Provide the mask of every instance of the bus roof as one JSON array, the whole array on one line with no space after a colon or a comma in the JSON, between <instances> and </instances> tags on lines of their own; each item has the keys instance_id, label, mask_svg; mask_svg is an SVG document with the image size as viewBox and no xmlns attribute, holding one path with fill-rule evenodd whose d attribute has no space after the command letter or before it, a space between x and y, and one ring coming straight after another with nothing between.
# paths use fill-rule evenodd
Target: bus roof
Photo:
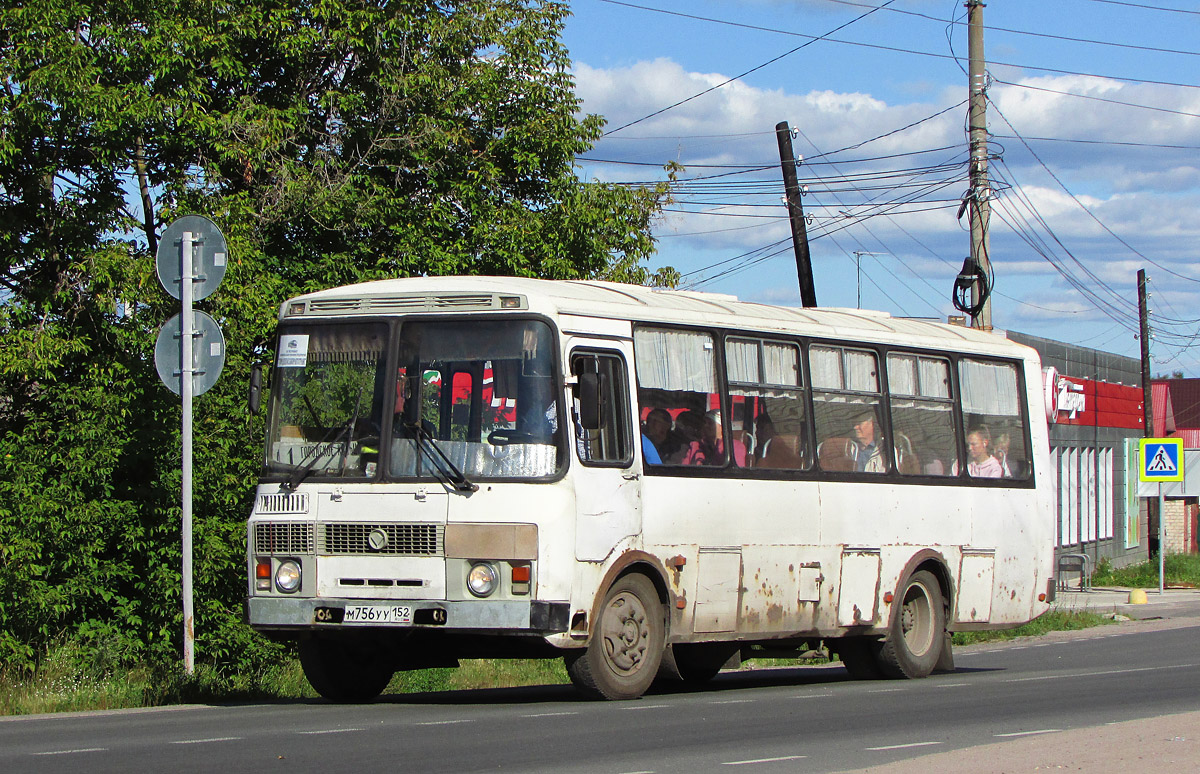
<instances>
[{"instance_id":1,"label":"bus roof","mask_svg":"<svg viewBox=\"0 0 1200 774\"><path fill-rule=\"evenodd\" d=\"M1003 332L987 332L938 322L895 317L879 311L825 307L811 308L779 306L740 301L733 295L691 291L668 290L606 281L558 280L485 276L453 276L389 279L344 286L299 296L282 304L279 319L296 319L289 311L297 302L305 302L303 317L310 317L494 311L513 309L538 312L550 316L569 315L644 322L710 325L815 336L898 343L940 349L982 350L1026 358L1033 350L1004 338ZM502 305L501 297L518 298L516 307Z\"/></svg>"}]
</instances>

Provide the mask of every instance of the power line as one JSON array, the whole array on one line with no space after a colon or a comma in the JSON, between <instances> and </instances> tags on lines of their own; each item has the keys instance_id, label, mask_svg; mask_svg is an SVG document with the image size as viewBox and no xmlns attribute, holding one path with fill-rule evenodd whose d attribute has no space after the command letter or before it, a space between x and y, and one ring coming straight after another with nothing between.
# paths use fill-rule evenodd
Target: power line
<instances>
[{"instance_id":1,"label":"power line","mask_svg":"<svg viewBox=\"0 0 1200 774\"><path fill-rule=\"evenodd\" d=\"M680 106L742 78L768 66L862 19L891 4L894 0L887 0L881 7L874 8L859 16L835 28L826 34L808 41L788 51L736 76L693 95L607 132L602 137L607 136ZM616 0L600 0L603 2L637 8L642 7ZM644 10L658 10L648 8Z\"/></svg>"},{"instance_id":2,"label":"power line","mask_svg":"<svg viewBox=\"0 0 1200 774\"><path fill-rule=\"evenodd\" d=\"M1074 97L1082 99L1129 107L1190 117L1200 118L1200 114L1134 103L1065 91L1007 81L1000 79L994 79L994 83L1025 89Z\"/></svg>"},{"instance_id":3,"label":"power line","mask_svg":"<svg viewBox=\"0 0 1200 774\"><path fill-rule=\"evenodd\" d=\"M1002 27L989 24L986 28L989 33L996 32L1067 42L1072 42L1157 53L1164 53L1191 56L1200 56L1200 52L1147 46L1095 39L1068 36ZM946 23L950 26L962 26L963 22L956 20L949 21L918 12L896 8L886 9L891 13L929 20L940 23ZM872 7L864 3L853 2L849 0L825 0L828 2L851 7Z\"/></svg>"}]
</instances>

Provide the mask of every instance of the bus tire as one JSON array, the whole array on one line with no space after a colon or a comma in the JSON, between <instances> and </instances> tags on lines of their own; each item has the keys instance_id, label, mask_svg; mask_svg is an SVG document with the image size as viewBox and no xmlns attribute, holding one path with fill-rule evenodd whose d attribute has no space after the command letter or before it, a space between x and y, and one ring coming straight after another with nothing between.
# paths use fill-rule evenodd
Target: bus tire
<instances>
[{"instance_id":1,"label":"bus tire","mask_svg":"<svg viewBox=\"0 0 1200 774\"><path fill-rule=\"evenodd\" d=\"M939 583L932 573L922 570L910 576L901 586L896 598L898 603L893 610L888 632L879 651L879 666L887 676L898 678L923 678L931 673L940 660L945 636L945 609Z\"/></svg>"},{"instance_id":2,"label":"bus tire","mask_svg":"<svg viewBox=\"0 0 1200 774\"><path fill-rule=\"evenodd\" d=\"M884 676L879 660L881 647L881 642L877 638L867 637L847 637L830 644L831 649L835 651L850 677L856 680L872 680L879 679Z\"/></svg>"},{"instance_id":3,"label":"bus tire","mask_svg":"<svg viewBox=\"0 0 1200 774\"><path fill-rule=\"evenodd\" d=\"M324 698L335 703L366 703L378 697L391 680L394 671L377 652L364 648L356 648L340 640L311 637L300 641L299 648L300 661L306 678L315 691Z\"/></svg>"},{"instance_id":4,"label":"bus tire","mask_svg":"<svg viewBox=\"0 0 1200 774\"><path fill-rule=\"evenodd\" d=\"M568 673L577 689L589 698L622 700L638 698L648 689L655 678L661 662L665 645L665 623L662 607L655 587L645 575L633 573L621 577L609 588L597 617L588 647L566 654L565 660Z\"/></svg>"}]
</instances>

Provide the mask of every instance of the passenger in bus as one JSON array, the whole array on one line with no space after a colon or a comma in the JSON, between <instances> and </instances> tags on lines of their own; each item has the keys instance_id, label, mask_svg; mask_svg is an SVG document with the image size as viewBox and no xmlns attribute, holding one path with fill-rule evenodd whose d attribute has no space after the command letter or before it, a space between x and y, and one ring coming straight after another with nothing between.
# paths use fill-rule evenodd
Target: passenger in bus
<instances>
[{"instance_id":1,"label":"passenger in bus","mask_svg":"<svg viewBox=\"0 0 1200 774\"><path fill-rule=\"evenodd\" d=\"M981 426L967 433L968 462L967 471L970 476L976 477L1000 478L1003 474L1001 463L990 452L991 437L989 429L985 426Z\"/></svg>"},{"instance_id":2,"label":"passenger in bus","mask_svg":"<svg viewBox=\"0 0 1200 774\"><path fill-rule=\"evenodd\" d=\"M648 441L654 450L654 455L658 460L657 464L668 462L680 454L683 445L678 437L673 431L673 423L669 412L663 408L659 407L651 409L643 423L643 449ZM646 459L651 460L648 453Z\"/></svg>"},{"instance_id":3,"label":"passenger in bus","mask_svg":"<svg viewBox=\"0 0 1200 774\"><path fill-rule=\"evenodd\" d=\"M860 413L853 418L853 431L855 443L855 470L862 472L870 472L874 473L887 471L887 461L883 453L883 439L879 432L877 419L873 410L869 410Z\"/></svg>"},{"instance_id":4,"label":"passenger in bus","mask_svg":"<svg viewBox=\"0 0 1200 774\"><path fill-rule=\"evenodd\" d=\"M700 449L700 444L703 432L704 418L699 412L689 409L681 412L677 415L675 422L675 429L681 445L680 451L665 461L671 464L682 464L687 465L704 464L704 458Z\"/></svg>"},{"instance_id":5,"label":"passenger in bus","mask_svg":"<svg viewBox=\"0 0 1200 774\"><path fill-rule=\"evenodd\" d=\"M700 430L700 438L690 443L682 461L686 465L720 465L724 463L725 447L722 418L719 411L713 410L705 413ZM736 462L740 466L745 466L745 445L735 439L732 445Z\"/></svg>"},{"instance_id":6,"label":"passenger in bus","mask_svg":"<svg viewBox=\"0 0 1200 774\"><path fill-rule=\"evenodd\" d=\"M991 451L993 457L995 457L1000 464L1002 477L1011 478L1012 474L1009 464L1008 453L1011 442L1010 434L1006 432L1002 432L997 434L992 444Z\"/></svg>"}]
</instances>

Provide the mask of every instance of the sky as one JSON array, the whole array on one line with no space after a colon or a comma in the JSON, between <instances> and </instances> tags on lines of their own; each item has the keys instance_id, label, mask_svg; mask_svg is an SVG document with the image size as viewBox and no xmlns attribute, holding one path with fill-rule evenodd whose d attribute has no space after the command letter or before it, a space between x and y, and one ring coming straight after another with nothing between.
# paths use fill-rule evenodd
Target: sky
<instances>
[{"instance_id":1,"label":"sky","mask_svg":"<svg viewBox=\"0 0 1200 774\"><path fill-rule=\"evenodd\" d=\"M659 250L650 267L672 266L684 275L681 287L735 295L745 301L801 305L774 126L786 120L793 132L819 306L876 308L898 316L941 318L959 313L951 302L954 281L970 251L968 217L958 217L968 180L966 8L960 0L572 0L564 34L583 111L605 116L607 134L577 162L584 179L631 183L666 179L665 164L680 164L672 200L653 228ZM1200 377L1200 86L1200 1L992 0L983 8L991 185L990 257L993 272L992 317L995 326L1139 358L1137 272L1144 268L1150 280L1151 373Z\"/></svg>"}]
</instances>

